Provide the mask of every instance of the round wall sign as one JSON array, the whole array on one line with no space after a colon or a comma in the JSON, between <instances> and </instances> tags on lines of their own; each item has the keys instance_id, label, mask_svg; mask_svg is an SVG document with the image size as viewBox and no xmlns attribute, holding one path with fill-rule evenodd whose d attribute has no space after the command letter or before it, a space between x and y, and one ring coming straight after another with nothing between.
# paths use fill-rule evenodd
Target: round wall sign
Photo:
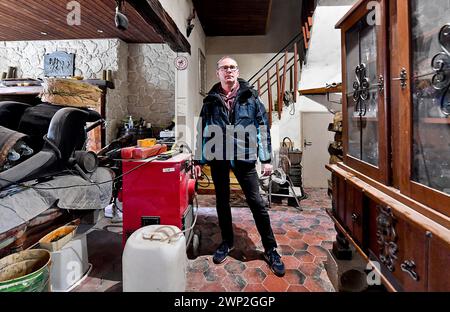
<instances>
[{"instance_id":1,"label":"round wall sign","mask_svg":"<svg viewBox=\"0 0 450 312\"><path fill-rule=\"evenodd\" d=\"M177 56L175 59L175 65L178 70L184 70L186 69L188 65L188 61L187 57L183 56Z\"/></svg>"}]
</instances>

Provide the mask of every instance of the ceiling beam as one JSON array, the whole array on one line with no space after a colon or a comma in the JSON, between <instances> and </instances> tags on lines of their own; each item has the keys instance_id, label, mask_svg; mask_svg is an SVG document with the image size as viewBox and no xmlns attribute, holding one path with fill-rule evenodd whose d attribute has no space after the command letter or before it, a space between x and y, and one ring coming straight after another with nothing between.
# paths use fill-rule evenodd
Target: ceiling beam
<instances>
[{"instance_id":1,"label":"ceiling beam","mask_svg":"<svg viewBox=\"0 0 450 312\"><path fill-rule=\"evenodd\" d=\"M182 33L179 30L175 23L162 6L158 0L126 0L141 16L144 20L154 28L156 32L160 34L164 39L165 42L176 52L186 52L191 53L191 48L189 43Z\"/></svg>"}]
</instances>

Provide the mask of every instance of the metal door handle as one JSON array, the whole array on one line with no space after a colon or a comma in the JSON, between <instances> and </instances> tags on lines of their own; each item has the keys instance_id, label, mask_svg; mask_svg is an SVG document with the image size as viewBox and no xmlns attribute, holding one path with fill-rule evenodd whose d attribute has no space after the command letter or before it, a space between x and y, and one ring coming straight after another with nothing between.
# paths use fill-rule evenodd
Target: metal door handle
<instances>
[{"instance_id":1,"label":"metal door handle","mask_svg":"<svg viewBox=\"0 0 450 312\"><path fill-rule=\"evenodd\" d=\"M304 144L305 148L307 146L312 146L312 142L310 141L306 141L308 140L304 139Z\"/></svg>"}]
</instances>

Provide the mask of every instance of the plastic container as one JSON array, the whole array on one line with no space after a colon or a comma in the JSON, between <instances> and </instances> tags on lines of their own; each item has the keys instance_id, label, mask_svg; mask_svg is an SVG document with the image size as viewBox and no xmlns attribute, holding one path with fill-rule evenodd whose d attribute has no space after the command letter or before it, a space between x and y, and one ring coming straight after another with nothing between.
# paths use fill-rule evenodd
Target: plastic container
<instances>
[{"instance_id":1,"label":"plastic container","mask_svg":"<svg viewBox=\"0 0 450 312\"><path fill-rule=\"evenodd\" d=\"M19 252L0 259L0 292L43 292L50 291L50 286L49 282L50 276L50 263L51 256L49 251L42 249L32 249Z\"/></svg>"},{"instance_id":2,"label":"plastic container","mask_svg":"<svg viewBox=\"0 0 450 312\"><path fill-rule=\"evenodd\" d=\"M186 269L187 261L185 236L181 234L169 240L163 241L173 234L180 232L179 228L175 226L161 225L151 225L136 230L128 239L126 243L122 258L123 284L123 292L184 292L186 287Z\"/></svg>"},{"instance_id":3,"label":"plastic container","mask_svg":"<svg viewBox=\"0 0 450 312\"><path fill-rule=\"evenodd\" d=\"M62 226L51 232L39 240L39 244L40 248L45 249L51 252L59 250L73 238L76 232L77 226Z\"/></svg>"},{"instance_id":4,"label":"plastic container","mask_svg":"<svg viewBox=\"0 0 450 312\"><path fill-rule=\"evenodd\" d=\"M79 235L74 238L61 249L51 253L52 266L51 267L51 290L54 292L65 292L70 290L70 288L80 281L85 275L89 269L87 243L86 235Z\"/></svg>"}]
</instances>

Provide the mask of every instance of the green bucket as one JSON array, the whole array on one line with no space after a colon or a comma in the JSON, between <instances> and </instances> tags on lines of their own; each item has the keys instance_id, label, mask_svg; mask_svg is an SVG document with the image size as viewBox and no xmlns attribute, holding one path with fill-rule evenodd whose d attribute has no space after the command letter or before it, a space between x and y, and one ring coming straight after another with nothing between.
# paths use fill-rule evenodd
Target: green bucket
<instances>
[{"instance_id":1,"label":"green bucket","mask_svg":"<svg viewBox=\"0 0 450 312\"><path fill-rule=\"evenodd\" d=\"M50 291L50 263L51 255L49 251L41 249L30 249L13 254L0 259L0 292L43 292Z\"/></svg>"}]
</instances>

